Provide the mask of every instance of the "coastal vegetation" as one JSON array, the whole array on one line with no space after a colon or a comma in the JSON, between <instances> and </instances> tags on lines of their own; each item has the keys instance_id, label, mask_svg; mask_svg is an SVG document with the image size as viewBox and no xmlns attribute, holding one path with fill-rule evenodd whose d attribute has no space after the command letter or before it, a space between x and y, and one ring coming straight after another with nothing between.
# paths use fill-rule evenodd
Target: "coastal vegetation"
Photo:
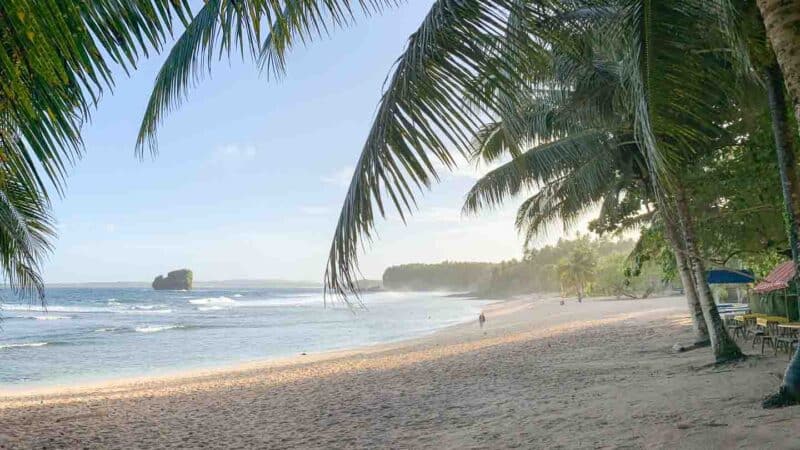
<instances>
[{"instance_id":1,"label":"coastal vegetation","mask_svg":"<svg viewBox=\"0 0 800 450\"><path fill-rule=\"evenodd\" d=\"M725 329L705 277L710 266L755 267L759 273L787 254L798 266L798 224L800 220L800 186L797 179L797 128L800 112L800 0L682 0L662 3L642 0L437 0L397 60L361 153L334 234L326 275L327 288L349 299L357 289L358 259L364 243L375 235L375 219L392 207L405 219L414 211L416 195L438 179L437 167L453 168L459 157L506 162L477 183L466 199L465 212L476 213L523 196L516 225L532 242L546 226L558 223L569 229L583 215L599 206L593 226L601 234L634 229L643 230L632 259L643 264L661 264L671 252L675 273L684 287L698 343L709 341L715 362L735 360L743 355ZM281 74L287 53L295 46L353 22L359 7L366 16L395 6L396 0L353 2L345 0L250 1L209 0L192 14L183 2L156 0L67 2L7 0L0 5L0 44L4 47L0 93L2 161L0 254L5 275L19 291L44 297L38 268L52 234L47 191L62 192L68 166L83 153L80 129L103 91L113 89L112 65L132 71L139 59L161 49L177 20L186 24L160 71L141 126L138 151L155 150L157 128L216 57L237 53L251 56L265 72ZM602 275L583 249L556 263L558 279L580 295ZM800 349L796 350L777 393L764 401L767 407L800 402Z\"/></svg>"},{"instance_id":2,"label":"coastal vegetation","mask_svg":"<svg viewBox=\"0 0 800 450\"><path fill-rule=\"evenodd\" d=\"M574 240L561 239L555 244L527 250L523 259L491 263L444 262L436 264L408 264L386 268L383 277L383 288L397 290L417 290L469 292L480 297L498 298L531 293L548 294L557 293L563 296L577 296L580 288L580 296L611 296L619 298L644 298L671 288L674 281L675 273L653 261L636 261L635 242L631 240L591 239L587 236L580 236Z\"/></svg>"},{"instance_id":3,"label":"coastal vegetation","mask_svg":"<svg viewBox=\"0 0 800 450\"><path fill-rule=\"evenodd\" d=\"M457 291L473 291L483 284L496 265L491 263L469 262L453 262L445 261L438 264L406 264L388 267L383 273L382 282L384 289L399 290L434 291L442 290Z\"/></svg>"}]
</instances>

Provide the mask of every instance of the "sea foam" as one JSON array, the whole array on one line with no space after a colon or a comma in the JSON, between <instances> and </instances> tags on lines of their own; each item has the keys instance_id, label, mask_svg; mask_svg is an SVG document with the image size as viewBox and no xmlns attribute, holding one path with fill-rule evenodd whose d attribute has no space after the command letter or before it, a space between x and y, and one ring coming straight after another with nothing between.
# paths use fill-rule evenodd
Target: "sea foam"
<instances>
[{"instance_id":1,"label":"sea foam","mask_svg":"<svg viewBox=\"0 0 800 450\"><path fill-rule=\"evenodd\" d=\"M149 325L147 326L143 326L134 328L135 332L147 333L151 333L175 329L185 328L183 325Z\"/></svg>"},{"instance_id":2,"label":"sea foam","mask_svg":"<svg viewBox=\"0 0 800 450\"><path fill-rule=\"evenodd\" d=\"M35 343L24 343L4 344L0 344L0 349L25 348L26 347L39 347L44 346L49 344L46 342L37 342Z\"/></svg>"},{"instance_id":3,"label":"sea foam","mask_svg":"<svg viewBox=\"0 0 800 450\"><path fill-rule=\"evenodd\" d=\"M230 298L223 296L218 297L214 297L195 299L189 300L189 304L202 305L231 305L236 303L236 301Z\"/></svg>"},{"instance_id":4,"label":"sea foam","mask_svg":"<svg viewBox=\"0 0 800 450\"><path fill-rule=\"evenodd\" d=\"M213 305L209 306L198 306L196 309L199 311L215 311L227 309L226 307L219 305Z\"/></svg>"}]
</instances>

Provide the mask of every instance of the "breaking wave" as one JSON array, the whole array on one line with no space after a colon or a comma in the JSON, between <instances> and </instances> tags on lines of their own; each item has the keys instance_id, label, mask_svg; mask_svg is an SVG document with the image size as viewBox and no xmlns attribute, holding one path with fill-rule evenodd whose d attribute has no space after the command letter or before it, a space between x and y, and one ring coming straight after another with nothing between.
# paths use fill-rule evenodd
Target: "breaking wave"
<instances>
[{"instance_id":1,"label":"breaking wave","mask_svg":"<svg viewBox=\"0 0 800 450\"><path fill-rule=\"evenodd\" d=\"M21 348L30 347L40 347L50 344L47 342L36 342L34 343L20 343L4 344L0 344L0 350L5 349Z\"/></svg>"},{"instance_id":2,"label":"breaking wave","mask_svg":"<svg viewBox=\"0 0 800 450\"><path fill-rule=\"evenodd\" d=\"M174 329L181 329L186 327L182 325L148 325L134 328L134 331L142 333L151 333L169 330Z\"/></svg>"}]
</instances>

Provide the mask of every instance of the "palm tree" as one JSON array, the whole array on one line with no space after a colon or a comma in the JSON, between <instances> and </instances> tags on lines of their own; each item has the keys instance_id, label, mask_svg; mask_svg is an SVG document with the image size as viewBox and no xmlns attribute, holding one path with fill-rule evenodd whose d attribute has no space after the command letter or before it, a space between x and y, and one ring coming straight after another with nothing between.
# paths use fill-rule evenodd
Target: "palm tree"
<instances>
[{"instance_id":1,"label":"palm tree","mask_svg":"<svg viewBox=\"0 0 800 450\"><path fill-rule=\"evenodd\" d=\"M797 23L800 19L800 0L757 0L757 4L762 16L767 35L770 41L784 78L786 87L793 102L796 121L800 122L800 50L800 28Z\"/></svg>"},{"instance_id":2,"label":"palm tree","mask_svg":"<svg viewBox=\"0 0 800 450\"><path fill-rule=\"evenodd\" d=\"M595 273L597 262L597 256L588 244L588 240L585 238L579 238L577 247L565 258L558 263L556 270L562 283L572 286L575 290L578 298L578 302L581 302L585 294L586 285L594 280Z\"/></svg>"},{"instance_id":3,"label":"palm tree","mask_svg":"<svg viewBox=\"0 0 800 450\"><path fill-rule=\"evenodd\" d=\"M795 138L788 113L785 87L794 102L796 123L800 123L800 59L797 48L800 38L800 31L797 26L790 26L791 21L797 22L800 17L800 1L779 2L770 0L758 0L759 16L743 7L745 19L762 19L764 27L750 25L756 31L750 33L749 48L754 63L761 73L768 95L776 151L784 200L786 227L792 257L796 270L796 282L800 280L800 242L798 238L800 223L800 182L798 182ZM782 383L778 392L765 398L763 405L767 408L777 407L800 403L800 348L798 348L787 366Z\"/></svg>"},{"instance_id":4,"label":"palm tree","mask_svg":"<svg viewBox=\"0 0 800 450\"><path fill-rule=\"evenodd\" d=\"M787 109L784 94L782 76L776 65L772 65L765 69L765 81L767 86L779 168L784 199L786 224L792 258L796 269L795 281L800 280L800 253L798 237L798 228L800 221L800 188L796 171L797 163L794 150L795 146L793 132L788 124ZM797 348L785 372L782 385L777 393L765 399L764 407L773 407L800 403L800 347Z\"/></svg>"},{"instance_id":5,"label":"palm tree","mask_svg":"<svg viewBox=\"0 0 800 450\"><path fill-rule=\"evenodd\" d=\"M465 212L472 213L486 207L491 207L528 188L540 188L539 192L523 202L518 214L517 227L526 234L526 243L548 223L561 221L566 227L589 208L602 201L605 210L616 201L623 190L644 190L646 198L653 189L645 158L633 134L633 121L628 114L614 110L613 101L623 89L617 62L584 46L574 46L565 52L554 51L556 73L551 85L571 86L567 90L545 89L534 90L525 108L513 122L527 124L522 130L520 144L508 143L509 132L501 121L491 124L479 132L476 145L478 156L490 162L528 142L543 142L481 179L469 193L464 208ZM709 341L705 317L699 303L695 284L706 284L704 276L697 282L687 263L682 227L674 221L666 221L667 236L672 245L695 325L697 345Z\"/></svg>"}]
</instances>

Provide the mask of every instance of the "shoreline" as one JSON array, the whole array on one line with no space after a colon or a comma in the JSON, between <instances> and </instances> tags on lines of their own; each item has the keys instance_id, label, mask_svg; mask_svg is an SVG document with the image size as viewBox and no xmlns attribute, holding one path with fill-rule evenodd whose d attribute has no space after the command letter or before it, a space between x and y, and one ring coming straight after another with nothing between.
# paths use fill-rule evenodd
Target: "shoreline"
<instances>
[{"instance_id":1,"label":"shoreline","mask_svg":"<svg viewBox=\"0 0 800 450\"><path fill-rule=\"evenodd\" d=\"M287 356L269 357L240 362L212 364L208 367L196 367L165 369L164 373L123 376L100 376L96 378L90 377L89 381L57 382L28 385L0 385L0 410L7 401L29 397L40 397L69 394L74 395L124 388L221 376L262 369L278 369L302 364L319 362L361 354L365 355L399 348L434 338L437 334L468 327L474 321L470 320L447 326L412 337L377 343L367 343L353 347ZM487 301L484 310L493 314L502 315L507 314L502 307L516 299L493 299L471 298L465 300L480 300Z\"/></svg>"},{"instance_id":2,"label":"shoreline","mask_svg":"<svg viewBox=\"0 0 800 450\"><path fill-rule=\"evenodd\" d=\"M165 389L165 395L174 385L189 386L201 389L208 386L208 381L229 377L247 377L257 372L291 369L345 359L366 358L388 352L408 351L420 346L433 346L474 341L476 336L470 336L470 331L480 330L476 320L447 326L434 331L417 336L394 341L341 349L327 350L322 352L254 360L205 368L190 368L170 370L169 373L115 377L85 382L61 383L45 386L21 386L17 388L0 388L0 410L50 399L62 399L67 398L82 399L100 396L104 398L115 398L120 391L128 395L134 392L144 392L154 388ZM554 304L561 299L547 296L520 296L515 298L489 300L484 310L490 320L501 320L526 309L539 302L547 302ZM584 326L597 325L599 321L574 320L560 322L560 326L542 328L534 334L540 336L564 330L563 325ZM519 333L519 323L506 323L503 332ZM596 298L584 301L584 305L596 302L618 302L610 298ZM624 320L632 316L623 314L611 318L611 322ZM527 333L516 338L527 338L531 334ZM484 340L480 335L476 340Z\"/></svg>"},{"instance_id":3,"label":"shoreline","mask_svg":"<svg viewBox=\"0 0 800 450\"><path fill-rule=\"evenodd\" d=\"M284 344L284 337L274 333L269 340L261 336L259 342L236 338L237 324L229 325L235 335L227 339L236 349L214 347L208 352L194 354L191 349L187 349L192 357L186 358L173 350L165 352L154 364L140 362L135 356L130 363L113 364L115 353L124 361L129 355L120 351L123 347L116 341L108 343L113 365L107 366L103 364L105 354L100 354L92 360L84 358L83 353L95 351L91 346L63 346L64 351L71 352L73 358L68 361L86 361L73 366L62 364L67 370L61 371L59 365L47 367L47 355L19 353L13 348L8 352L11 358L37 358L42 362L30 376L24 371L14 378L15 371L9 370L2 375L9 380L0 383L0 399L10 396L33 395L79 389L88 389L113 385L183 377L221 372L248 366L277 363L287 364L294 361L309 360L309 355L334 354L390 344L421 338L450 327L466 323L477 317L481 308L497 303L497 299L480 299L474 303L459 302L452 299L442 300L451 305L440 309L446 314L440 314L431 321L431 315L438 311L426 312L427 305L418 302L421 293L399 293L402 302L407 296L411 301L410 309L415 322L407 320L408 328L396 327L386 334L377 329L376 333L359 324L369 324L372 319L359 320L359 311L352 312L342 305L333 305L341 324L336 327L340 332L327 333L345 338L340 340L326 338L322 335L318 340L304 342L290 335L287 341L293 344ZM166 308L166 313L176 312L175 319L171 314L164 320L160 320L161 316L155 316L155 321L147 321L147 316L142 316L141 320L122 323L95 325L95 332L113 332L109 338L120 341L149 338L148 346L157 339L168 339L180 349L182 343L193 343L194 337L179 337L173 332L166 334L149 332L176 329L215 328L215 323L187 315L171 303L175 299L164 299L154 306ZM55 352L65 344L73 344L70 338L62 339L58 336L25 336L25 332L20 333L21 322L16 320L16 339L8 338L9 347L47 346L46 351ZM52 318L72 319L68 312L81 306L57 304L55 310L60 316ZM108 308L114 313L118 304L127 305L126 301L119 303L114 292L109 292ZM215 301L215 296L207 298L201 293L202 300L181 296L177 302L210 300ZM151 306L122 308L123 313L132 308L138 311L150 312ZM68 320L67 325L75 323L75 334L87 331L79 327L81 322ZM228 295L232 298L224 300L235 303L242 294ZM314 323L314 317L302 318L298 329L303 329L302 319ZM97 305L91 304L82 312L92 311ZM237 347L250 346L256 351L241 350ZM384 320L385 315L378 313L375 320ZM5 356L3 346L0 344L0 356ZM42 342L30 344L32 337ZM137 347L127 347L128 351L136 351ZM204 336L194 335L203 343ZM315 305L322 309L322 299ZM437 300L440 293L431 293ZM110 313L108 320L117 320ZM384 297L376 297L378 301L385 301ZM26 361L20 361L21 367L25 367ZM89 333L92 337L105 335ZM156 350L173 348L161 346ZM279 328L266 326L265 330ZM213 315L217 312L212 309L209 314ZM232 311L236 308L226 308Z\"/></svg>"},{"instance_id":4,"label":"shoreline","mask_svg":"<svg viewBox=\"0 0 800 450\"><path fill-rule=\"evenodd\" d=\"M755 355L746 343L749 359L724 366L715 366L708 348L675 354L671 345L692 340L691 324L683 297L636 300L590 299L561 306L557 299L516 298L487 306L485 327L469 323L448 327L427 336L354 350L328 352L276 361L252 363L180 376L121 382L31 395L0 398L0 448L127 448L224 446L234 448L664 448L792 448L797 445L794 431L800 423L800 408L762 410L759 399L776 388L787 358Z\"/></svg>"}]
</instances>

